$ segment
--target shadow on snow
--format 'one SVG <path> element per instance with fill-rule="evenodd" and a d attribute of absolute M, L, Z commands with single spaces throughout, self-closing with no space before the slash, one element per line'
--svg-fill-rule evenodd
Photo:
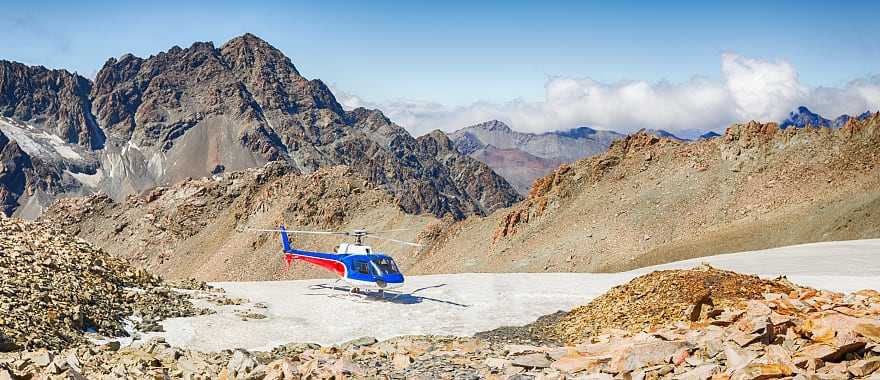
<path fill-rule="evenodd" d="M 452 301 L 417 295 L 414 293 L 430 289 L 443 287 L 447 284 L 441 284 L 423 287 L 408 293 L 399 293 L 388 291 L 383 295 L 379 295 L 380 292 L 360 290 L 360 293 L 351 293 L 351 287 L 345 286 L 337 286 L 336 283 L 327 283 L 309 286 L 313 290 L 326 290 L 343 291 L 346 293 L 305 293 L 305 295 L 322 296 L 327 296 L 332 298 L 351 299 L 362 302 L 369 301 L 386 302 L 400 304 L 416 304 L 426 301 L 442 303 L 465 308 L 470 307 L 470 305 L 461 304 Z"/>

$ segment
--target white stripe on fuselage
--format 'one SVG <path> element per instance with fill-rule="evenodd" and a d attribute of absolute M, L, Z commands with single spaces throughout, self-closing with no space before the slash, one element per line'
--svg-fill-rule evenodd
<path fill-rule="evenodd" d="M 359 280 L 347 278 L 340 278 L 345 282 L 354 287 L 361 288 L 375 289 L 380 290 L 395 289 L 401 287 L 404 283 L 389 283 L 384 287 L 380 287 L 375 283 L 377 282 Z"/>

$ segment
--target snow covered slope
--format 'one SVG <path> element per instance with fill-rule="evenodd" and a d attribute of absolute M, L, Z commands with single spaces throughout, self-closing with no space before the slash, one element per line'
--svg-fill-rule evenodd
<path fill-rule="evenodd" d="M 270 282 L 217 283 L 232 297 L 242 297 L 269 305 L 265 310 L 248 305 L 225 306 L 215 315 L 165 320 L 166 339 L 173 345 L 209 351 L 230 348 L 264 349 L 290 342 L 338 343 L 363 336 L 372 336 L 379 339 L 414 334 L 467 335 L 505 325 L 519 325 L 531 322 L 539 316 L 583 304 L 612 287 L 651 270 L 692 267 L 706 261 L 720 268 L 768 276 L 787 274 L 791 280 L 806 285 L 840 291 L 868 288 L 880 289 L 880 239 L 811 244 L 709 257 L 614 274 L 572 273 L 485 274 L 481 273 L 408 277 L 404 295 L 392 302 L 360 302 L 343 291 L 330 289 L 332 280 L 314 280 Z M 239 313 L 247 309 L 264 313 L 267 319 L 242 321 Z"/>

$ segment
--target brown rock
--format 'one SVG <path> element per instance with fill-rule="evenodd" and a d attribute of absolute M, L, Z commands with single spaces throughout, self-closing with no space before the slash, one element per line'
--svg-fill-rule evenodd
<path fill-rule="evenodd" d="M 393 358 L 393 362 L 395 369 L 399 370 L 403 370 L 409 367 L 412 362 L 412 358 L 409 356 L 404 354 L 396 353 Z"/>
<path fill-rule="evenodd" d="M 880 325 L 873 323 L 860 323 L 854 327 L 854 332 L 876 343 L 880 343 Z"/>
<path fill-rule="evenodd" d="M 880 357 L 873 357 L 869 359 L 864 359 L 858 360 L 849 365 L 847 369 L 853 376 L 860 377 L 864 377 L 870 375 L 879 369 L 880 369 Z"/>
<path fill-rule="evenodd" d="M 551 364 L 551 368 L 567 373 L 575 373 L 599 366 L 600 362 L 575 352 L 572 352 L 561 357 Z"/>
<path fill-rule="evenodd" d="M 761 380 L 785 377 L 792 375 L 792 369 L 784 365 L 774 364 L 752 364 L 742 369 L 734 372 L 731 376 L 731 380 Z"/>
<path fill-rule="evenodd" d="M 614 352 L 613 356 L 609 364 L 609 371 L 616 373 L 630 372 L 639 368 L 666 363 L 676 354 L 691 347 L 690 343 L 683 341 L 658 341 L 654 342 L 638 343 L 623 347 Z"/>
<path fill-rule="evenodd" d="M 718 371 L 719 373 L 720 367 L 716 364 L 705 364 L 692 369 L 680 375 L 676 376 L 677 379 L 686 380 L 706 380 L 712 378 Z"/>

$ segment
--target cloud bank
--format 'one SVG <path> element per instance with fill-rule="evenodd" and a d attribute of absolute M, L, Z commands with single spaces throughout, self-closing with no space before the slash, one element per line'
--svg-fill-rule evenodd
<path fill-rule="evenodd" d="M 551 77 L 546 81 L 544 100 L 534 102 L 517 100 L 501 103 L 478 102 L 465 106 L 450 106 L 438 103 L 413 101 L 370 102 L 351 94 L 336 90 L 338 100 L 347 108 L 363 107 L 380 109 L 392 120 L 417 135 L 436 129 L 451 131 L 491 119 L 506 121 L 515 129 L 528 132 L 541 132 L 585 126 L 629 132 L 644 128 L 663 129 L 686 135 L 708 130 L 721 130 L 731 123 L 750 120 L 780 121 L 798 106 L 805 105 L 815 112 L 828 117 L 880 109 L 880 75 L 857 79 L 838 87 L 808 87 L 800 82 L 796 69 L 789 62 L 754 59 L 730 53 L 721 55 L 721 79 L 696 76 L 683 83 L 651 82 L 638 80 L 604 83 L 588 78 Z"/>

